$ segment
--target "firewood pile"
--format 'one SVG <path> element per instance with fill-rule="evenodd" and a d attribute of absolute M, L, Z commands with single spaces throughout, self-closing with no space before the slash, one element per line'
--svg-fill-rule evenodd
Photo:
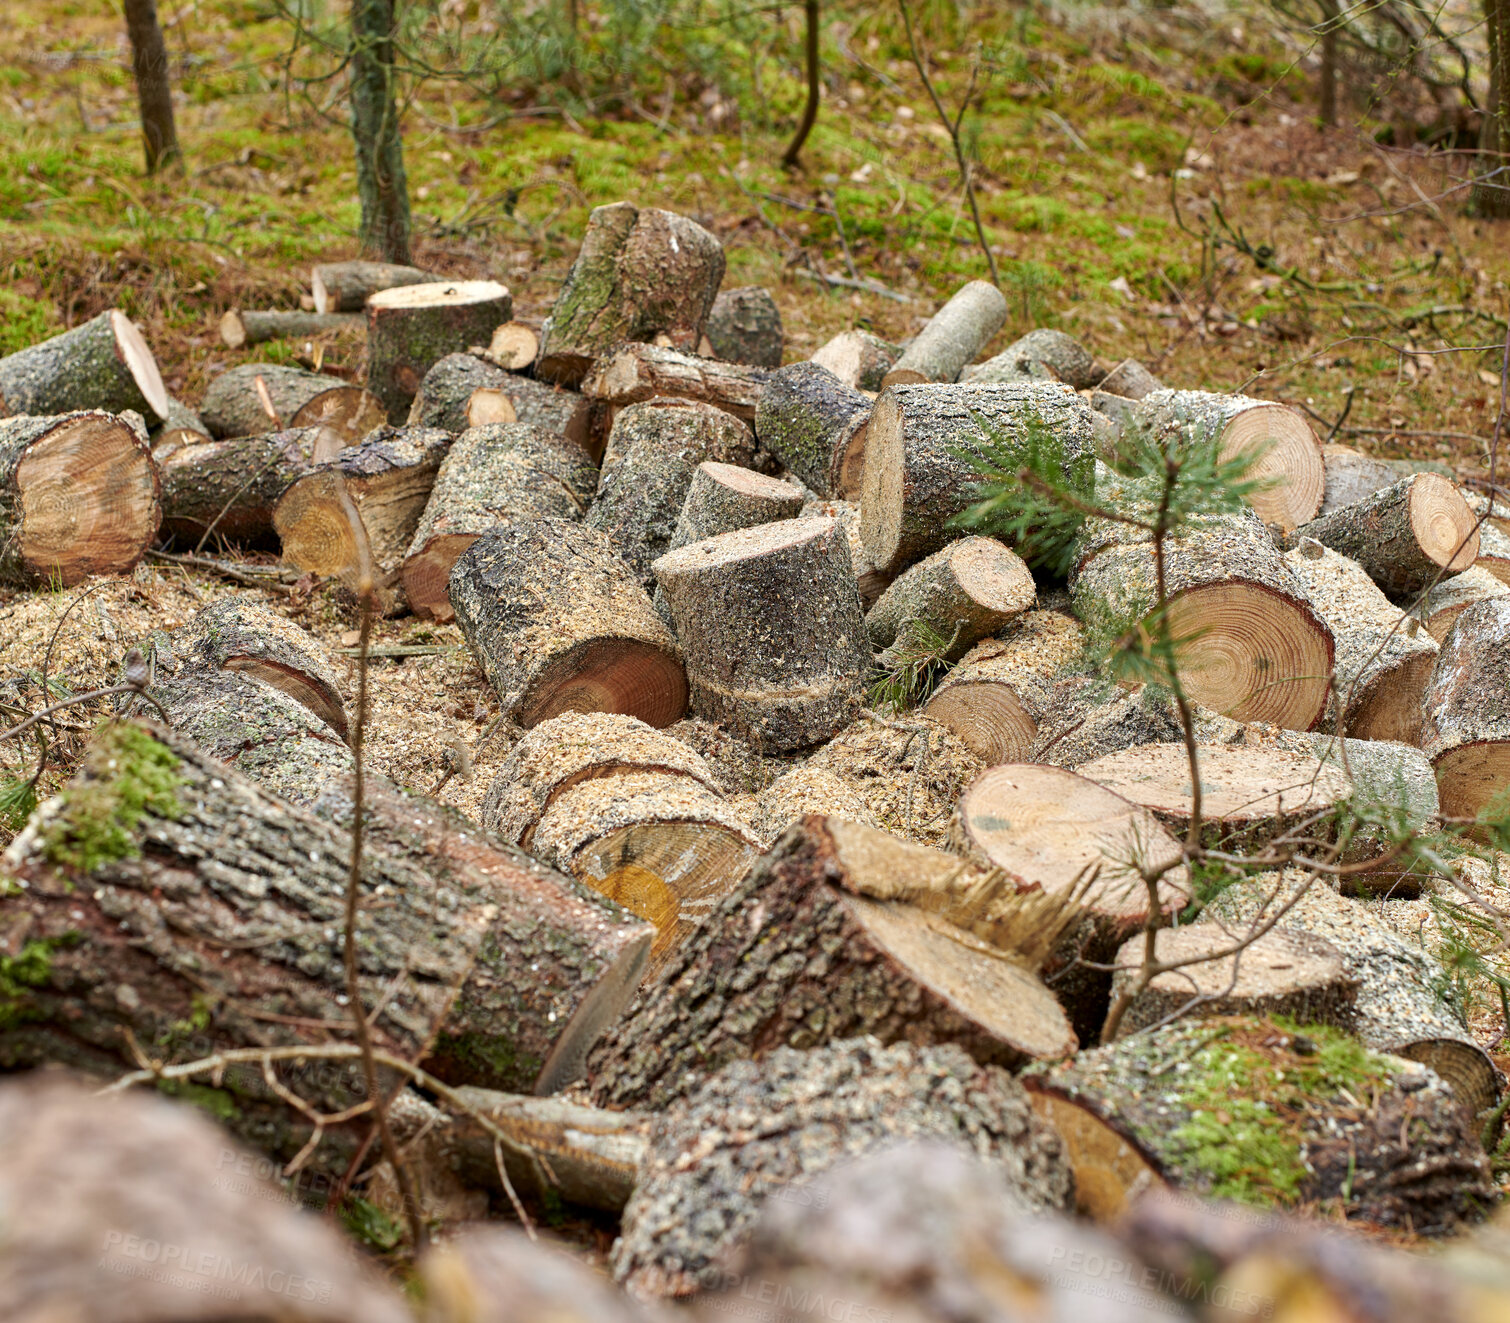
<path fill-rule="evenodd" d="M 1322 445 L 1303 414 L 1277 401 L 1166 387 L 1140 362 L 1102 363 L 1063 332 L 1039 328 L 986 357 L 1009 312 L 993 285 L 968 283 L 904 346 L 855 329 L 783 367 L 780 313 L 764 289 L 726 289 L 720 242 L 688 217 L 624 203 L 598 209 L 544 324 L 517 320 L 506 287 L 362 261 L 316 267 L 308 310 L 232 311 L 220 331 L 234 348 L 365 321 L 366 381 L 265 362 L 225 371 L 194 407 L 169 397 L 141 332 L 115 310 L 0 362 L 0 583 L 39 593 L 129 574 L 160 553 L 254 585 L 239 551 L 274 548 L 295 572 L 341 585 L 371 614 L 455 624 L 508 747 L 472 821 L 425 786 L 360 773 L 361 699 L 327 646 L 252 587 L 122 646 L 116 714 L 0 857 L 0 1064 L 52 1073 L 0 1087 L 0 1292 L 20 1320 L 536 1320 L 561 1314 L 628 1323 L 675 1299 L 701 1317 L 1227 1319 L 1502 1319 L 1510 1270 L 1503 1228 L 1429 1260 L 1316 1229 L 1314 1215 L 1411 1237 L 1457 1234 L 1492 1207 L 1503 1079 L 1435 954 L 1388 916 L 1407 897 L 1459 894 L 1399 840 L 1474 821 L 1510 788 L 1510 519 L 1450 478 Z M 1157 546 L 1135 524 L 1091 513 L 1063 581 L 1021 540 L 965 528 L 988 454 L 1045 461 L 1089 509 L 1148 501 L 1126 460 L 1147 443 L 1256 456 L 1250 500 Z M 422 1307 L 402 1298 L 292 1204 L 352 1200 L 376 1217 L 445 1233 L 417 1262 Z M 1167 619 L 1183 693 L 1104 681 L 1086 661 L 1086 640 L 1116 621 Z M 527 1210 L 585 1208 L 618 1230 L 606 1267 L 623 1291 L 518 1232 L 460 1225 Z M 356 987 L 403 1172 L 384 1159 L 346 995 L 347 886 L 358 888 Z M 910 665 L 919 636 L 937 639 L 927 691 L 882 705 L 877 685 Z M 1212 899 L 1209 858 L 1269 853 L 1275 865 Z M 1331 862 L 1308 873 L 1278 847 L 1301 835 Z M 149 1096 L 122 1080 L 201 1104 L 220 1128 Z"/>

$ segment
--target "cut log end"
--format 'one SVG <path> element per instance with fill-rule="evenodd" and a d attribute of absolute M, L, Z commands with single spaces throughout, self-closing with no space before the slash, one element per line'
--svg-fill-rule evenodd
<path fill-rule="evenodd" d="M 882 390 L 897 385 L 906 385 L 927 383 L 933 379 L 923 373 L 911 368 L 902 367 L 894 368 L 883 377 L 881 384 Z"/>
<path fill-rule="evenodd" d="M 453 565 L 475 540 L 478 534 L 440 534 L 428 541 L 421 551 L 405 560 L 402 570 L 402 581 L 406 599 L 416 615 L 442 623 L 454 620 L 455 613 L 448 596 L 449 577 Z"/>
<path fill-rule="evenodd" d="M 167 418 L 170 407 L 170 401 L 154 356 L 138 328 L 122 311 L 113 310 L 109 313 L 119 355 L 127 367 L 146 401 L 160 418 Z"/>
<path fill-rule="evenodd" d="M 1351 710 L 1346 722 L 1345 735 L 1350 738 L 1377 741 L 1392 741 L 1413 745 L 1420 743 L 1423 694 L 1436 662 L 1435 654 L 1424 652 L 1387 672 Z"/>
<path fill-rule="evenodd" d="M 833 485 L 835 496 L 839 499 L 854 502 L 859 500 L 863 489 L 866 454 L 866 447 L 869 424 L 867 420 L 856 428 L 834 460 Z"/>
<path fill-rule="evenodd" d="M 658 729 L 671 725 L 685 714 L 688 698 L 686 675 L 678 660 L 663 648 L 632 638 L 593 638 L 559 657 L 538 679 L 524 699 L 519 723 L 527 729 L 566 712 L 605 712 L 631 715 Z"/>
<path fill-rule="evenodd" d="M 513 402 L 503 390 L 484 387 L 474 391 L 467 404 L 467 422 L 469 429 L 487 425 L 516 423 L 519 419 Z"/>
<path fill-rule="evenodd" d="M 1457 746 L 1434 761 L 1441 811 L 1444 817 L 1472 820 L 1503 795 L 1510 784 L 1510 742 L 1484 741 Z"/>
<path fill-rule="evenodd" d="M 343 386 L 330 389 L 317 395 L 295 413 L 286 423 L 287 428 L 322 427 L 331 428 L 344 443 L 355 444 L 373 430 L 386 424 L 386 415 L 380 401 L 366 390 L 355 386 Z"/>
<path fill-rule="evenodd" d="M 537 357 L 539 349 L 539 338 L 535 330 L 527 324 L 519 322 L 508 322 L 499 326 L 493 333 L 486 355 L 497 365 L 511 371 L 523 371 L 531 366 Z"/>
<path fill-rule="evenodd" d="M 1037 724 L 1010 687 L 1002 683 L 984 680 L 960 682 L 938 691 L 922 709 L 922 713 L 951 729 L 988 765 L 1020 762 L 1031 753 L 1037 731 Z"/>
<path fill-rule="evenodd" d="M 1280 404 L 1267 404 L 1239 411 L 1222 434 L 1221 455 L 1226 461 L 1251 452 L 1259 452 L 1246 477 L 1271 484 L 1251 495 L 1250 502 L 1265 523 L 1276 523 L 1289 530 L 1315 517 L 1321 505 L 1325 488 L 1325 468 L 1318 440 L 1305 418 L 1295 410 Z"/>
<path fill-rule="evenodd" d="M 340 575 L 361 560 L 361 550 L 353 524 L 341 499 L 336 481 L 325 474 L 317 474 L 294 483 L 275 507 L 275 525 L 282 542 L 283 560 L 306 572 L 321 575 Z"/>
<path fill-rule="evenodd" d="M 1145 1155 L 1086 1106 L 1058 1094 L 1042 1090 L 1038 1077 L 1028 1075 L 1024 1079 L 1034 1111 L 1055 1128 L 1065 1146 L 1075 1177 L 1076 1211 L 1096 1223 L 1107 1223 L 1118 1217 L 1146 1190 L 1167 1188 L 1167 1182 Z"/>
<path fill-rule="evenodd" d="M 1474 515 L 1452 482 L 1438 473 L 1420 473 L 1413 479 L 1409 496 L 1409 523 L 1421 550 L 1433 562 L 1451 573 L 1461 572 L 1473 566 L 1479 555 L 1479 536 Z"/>
<path fill-rule="evenodd" d="M 609 1026 L 619 1019 L 633 998 L 646 972 L 653 948 L 651 935 L 647 931 L 641 939 L 625 944 L 587 993 L 553 1047 L 535 1083 L 534 1092 L 542 1096 L 557 1093 L 581 1077 L 588 1053 Z"/>

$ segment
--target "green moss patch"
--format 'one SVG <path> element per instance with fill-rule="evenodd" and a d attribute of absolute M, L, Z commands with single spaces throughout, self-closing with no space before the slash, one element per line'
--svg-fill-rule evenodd
<path fill-rule="evenodd" d="M 69 933 L 60 937 L 27 941 L 15 957 L 0 957 L 0 1030 L 34 1018 L 34 1004 L 30 992 L 47 984 L 51 976 L 53 953 L 59 949 L 67 949 L 82 940 L 79 934 Z"/>

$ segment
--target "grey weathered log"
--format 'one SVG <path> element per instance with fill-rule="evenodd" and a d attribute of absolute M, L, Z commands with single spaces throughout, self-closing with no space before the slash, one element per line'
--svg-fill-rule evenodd
<path fill-rule="evenodd" d="M 1073 391 L 1059 383 L 1029 382 L 986 385 L 902 385 L 885 390 L 876 402 L 868 427 L 861 511 L 861 536 L 869 557 L 879 569 L 896 573 L 964 533 L 949 522 L 979 500 L 983 466 L 1014 475 L 1030 443 L 1036 440 L 1049 460 L 1058 464 L 1069 487 L 1088 495 L 1093 481 L 1094 448 L 1090 409 Z"/>
<path fill-rule="evenodd" d="M 812 356 L 812 361 L 830 370 L 842 383 L 850 388 L 874 393 L 880 391 L 884 378 L 903 352 L 899 347 L 865 330 L 855 329 L 839 334 L 827 342 Z"/>
<path fill-rule="evenodd" d="M 1078 390 L 1088 389 L 1098 384 L 1099 377 L 1092 354 L 1070 336 L 1057 330 L 1038 328 L 1027 333 L 990 360 L 965 368 L 959 379 L 983 384 L 1028 379 L 1059 380 Z"/>
<path fill-rule="evenodd" d="M 772 373 L 761 395 L 754 419 L 755 435 L 763 447 L 819 496 L 854 500 L 861 492 L 867 426 L 873 405 L 869 399 L 845 385 L 829 370 L 813 362 L 797 362 Z"/>
<path fill-rule="evenodd" d="M 542 379 L 573 386 L 581 381 L 596 360 L 622 341 L 653 341 L 660 337 L 673 349 L 696 351 L 724 274 L 725 256 L 717 238 L 692 220 L 672 212 L 620 202 L 592 210 L 579 252 L 542 329 L 536 372 Z"/>
<path fill-rule="evenodd" d="M 1440 578 L 1469 569 L 1478 556 L 1479 537 L 1472 514 L 1453 483 L 1432 472 L 1406 478 L 1301 526 L 1297 533 L 1312 538 L 1358 562 L 1383 591 L 1395 598 L 1417 593 Z"/>
<path fill-rule="evenodd" d="M 882 387 L 927 382 L 956 382 L 964 368 L 973 361 L 1004 324 L 1008 310 L 1005 298 L 995 286 L 983 281 L 971 281 L 959 289 L 917 335 L 882 379 Z"/>
<path fill-rule="evenodd" d="M 209 430 L 197 412 L 169 395 L 167 412 L 160 423 L 149 431 L 153 457 L 161 464 L 168 454 L 182 447 L 211 440 Z"/>
<path fill-rule="evenodd" d="M 400 286 L 371 294 L 366 303 L 368 354 L 367 388 L 381 401 L 390 423 L 404 423 L 426 372 L 444 356 L 488 343 L 495 328 L 510 319 L 513 299 L 507 288 L 493 281 L 461 281 Z"/>
<path fill-rule="evenodd" d="M 257 363 L 235 366 L 211 380 L 200 407 L 201 417 L 214 438 L 231 438 L 310 426 L 328 425 L 351 444 L 384 422 L 382 407 L 372 394 L 337 377 L 282 365 Z M 256 385 L 259 378 L 265 387 L 277 418 L 268 413 Z"/>
<path fill-rule="evenodd" d="M 606 535 L 579 523 L 557 519 L 539 519 L 504 527 L 478 539 L 458 559 L 450 577 L 449 596 L 459 627 L 502 703 L 505 714 L 526 728 L 566 711 L 626 712 L 659 729 L 679 719 L 686 710 L 687 680 L 673 639 L 636 577 L 613 551 Z"/>
<path fill-rule="evenodd" d="M 804 518 L 822 517 L 837 519 L 843 528 L 849 545 L 851 561 L 863 605 L 869 609 L 895 578 L 894 574 L 877 569 L 866 553 L 861 536 L 859 507 L 855 503 L 836 499 L 824 500 L 814 498 L 805 504 L 798 516 Z"/>
<path fill-rule="evenodd" d="M 1493 597 L 1463 610 L 1444 642 L 1423 698 L 1424 717 L 1421 746 L 1435 767 L 1443 816 L 1473 820 L 1499 799 L 1510 780 L 1510 598 Z"/>
<path fill-rule="evenodd" d="M 1156 685 L 1118 686 L 1084 668 L 1084 662 L 1053 685 L 1031 749 L 1031 760 L 1066 768 L 1076 768 L 1111 753 L 1143 745 L 1182 740 L 1183 734 L 1179 712 L 1168 690 Z M 1193 701 L 1190 705 L 1197 739 L 1202 743 L 1232 743 L 1245 727 Z"/>
<path fill-rule="evenodd" d="M 315 312 L 322 315 L 361 312 L 369 296 L 382 290 L 409 285 L 446 281 L 447 277 L 404 265 L 371 261 L 355 260 L 317 265 L 313 268 L 311 283 Z"/>
<path fill-rule="evenodd" d="M 589 404 L 580 394 L 542 383 L 506 370 L 474 353 L 449 354 L 434 364 L 425 375 L 409 412 L 409 424 L 437 427 L 457 433 L 479 425 L 516 422 L 538 426 L 584 446 L 589 445 Z"/>
<path fill-rule="evenodd" d="M 1510 586 L 1486 569 L 1475 566 L 1459 574 L 1448 576 L 1432 586 L 1418 608 L 1426 629 L 1439 644 L 1444 642 L 1460 614 L 1469 607 L 1485 599 L 1510 595 Z"/>
<path fill-rule="evenodd" d="M 765 287 L 753 286 L 721 291 L 715 298 L 709 311 L 699 352 L 725 361 L 772 369 L 782 366 L 784 341 L 781 315 L 773 297 Z"/>
<path fill-rule="evenodd" d="M 70 587 L 93 574 L 121 574 L 135 567 L 155 539 L 162 516 L 160 483 L 145 434 L 125 419 L 99 410 L 54 416 L 20 416 L 0 420 L 0 583 Z"/>
<path fill-rule="evenodd" d="M 1324 516 L 1340 508 L 1354 504 L 1380 490 L 1394 485 L 1407 475 L 1397 465 L 1365 454 L 1353 447 L 1334 443 L 1323 446 L 1325 473 L 1325 492 L 1320 512 Z"/>
<path fill-rule="evenodd" d="M 1130 358 L 1124 360 L 1111 369 L 1095 386 L 1101 392 L 1131 400 L 1140 400 L 1157 390 L 1164 389 L 1164 383 L 1155 376 L 1137 359 Z"/>
<path fill-rule="evenodd" d="M 361 316 L 355 313 L 320 314 L 294 310 L 247 310 L 231 309 L 222 316 L 219 325 L 220 338 L 230 348 L 237 349 L 274 340 L 317 336 L 329 332 L 356 329 L 362 325 Z"/>
<path fill-rule="evenodd" d="M 583 395 L 613 410 L 661 396 L 683 398 L 710 404 L 751 423 L 769 373 L 764 369 L 723 362 L 652 344 L 631 343 L 606 351 L 580 384 Z"/>
<path fill-rule="evenodd" d="M 78 326 L 0 359 L 0 417 L 27 415 L 44 416 L 96 409 L 116 413 L 131 408 L 153 422 L 167 415 L 168 399 L 155 359 L 136 325 L 123 313 L 113 308 Z"/>
<path fill-rule="evenodd" d="M 540 427 L 517 423 L 476 427 L 460 433 L 442 461 L 400 571 L 405 598 L 416 615 L 448 622 L 454 615 L 447 595 L 450 572 L 458 556 L 480 535 L 500 525 L 541 517 L 579 520 L 592 501 L 599 471 L 582 446 Z"/>
<path fill-rule="evenodd" d="M 793 519 L 735 531 L 684 546 L 659 558 L 653 565 L 685 654 L 694 709 L 702 716 L 725 724 L 760 749 L 795 751 L 826 741 L 850 722 L 858 711 L 870 653 L 846 537 L 833 519 Z"/>

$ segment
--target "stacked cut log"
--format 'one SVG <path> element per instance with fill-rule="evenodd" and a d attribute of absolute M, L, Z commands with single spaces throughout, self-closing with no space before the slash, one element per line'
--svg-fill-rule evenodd
<path fill-rule="evenodd" d="M 1431 586 L 1417 608 L 1429 634 L 1439 644 L 1444 642 L 1459 616 L 1469 607 L 1486 599 L 1510 595 L 1510 586 L 1486 569 L 1475 566 L 1460 573 L 1446 577 Z"/>
<path fill-rule="evenodd" d="M 580 250 L 542 329 L 536 374 L 544 380 L 575 387 L 598 359 L 620 342 L 660 340 L 671 349 L 693 351 L 698 346 L 725 272 L 725 255 L 717 238 L 692 220 L 671 212 L 621 202 L 592 210 Z"/>
<path fill-rule="evenodd" d="M 815 498 L 807 502 L 798 514 L 803 518 L 833 518 L 838 520 L 845 533 L 850 552 L 850 557 L 862 603 L 867 610 L 876 602 L 895 577 L 892 573 L 881 571 L 873 563 L 866 552 L 861 534 L 860 510 L 855 503 L 838 500 L 824 500 Z"/>
<path fill-rule="evenodd" d="M 761 395 L 754 419 L 755 434 L 762 447 L 819 496 L 854 500 L 862 491 L 866 433 L 872 402 L 816 362 L 794 363 L 771 374 Z"/>
<path fill-rule="evenodd" d="M 1129 358 L 1119 363 L 1095 384 L 1095 389 L 1105 394 L 1133 401 L 1141 400 L 1154 392 L 1165 388 L 1164 384 L 1140 360 Z"/>
<path fill-rule="evenodd" d="M 248 436 L 283 430 L 319 426 L 331 429 L 351 445 L 384 422 L 384 411 L 375 396 L 336 377 L 275 364 L 243 364 L 217 376 L 208 386 L 199 412 L 212 437 L 219 439 Z"/>
<path fill-rule="evenodd" d="M 500 525 L 540 517 L 579 519 L 592 500 L 599 472 L 582 446 L 545 429 L 525 424 L 503 424 L 473 428 L 458 436 L 441 463 L 416 531 L 401 564 L 400 575 L 405 599 L 416 615 L 448 622 L 454 615 L 447 595 L 450 574 L 456 560 L 477 537 Z"/>
<path fill-rule="evenodd" d="M 50 416 L 97 410 L 112 413 L 133 410 L 152 422 L 167 416 L 169 401 L 155 358 L 135 324 L 120 310 L 110 310 L 77 327 L 0 359 L 0 416 Z"/>
<path fill-rule="evenodd" d="M 230 309 L 222 317 L 218 326 L 221 339 L 229 348 L 238 349 L 274 340 L 317 336 L 331 332 L 351 330 L 362 326 L 361 317 L 354 313 L 323 314 L 293 310 L 250 310 Z"/>
<path fill-rule="evenodd" d="M 1325 474 L 1325 490 L 1320 513 L 1326 515 L 1338 509 L 1355 504 L 1381 490 L 1394 485 L 1411 473 L 1403 471 L 1400 463 L 1376 458 L 1347 445 L 1328 444 L 1323 447 Z"/>
<path fill-rule="evenodd" d="M 71 586 L 94 574 L 124 573 L 135 567 L 155 539 L 162 517 L 161 487 L 145 434 L 124 418 L 97 410 L 52 416 L 22 416 L 0 420 L 0 583 Z"/>
<path fill-rule="evenodd" d="M 185 446 L 202 444 L 211 440 L 208 428 L 195 410 L 170 396 L 167 410 L 160 424 L 149 430 L 153 456 L 160 464 L 172 453 Z"/>
<path fill-rule="evenodd" d="M 1100 379 L 1091 353 L 1066 333 L 1040 327 L 1020 338 L 995 357 L 966 369 L 959 379 L 985 384 L 1030 379 L 1062 381 L 1077 390 L 1087 390 L 1097 385 Z"/>
<path fill-rule="evenodd" d="M 362 312 L 369 296 L 384 290 L 417 284 L 443 282 L 446 277 L 404 265 L 370 261 L 356 260 L 316 265 L 311 273 L 311 286 L 314 311 L 321 315 Z"/>
<path fill-rule="evenodd" d="M 1116 686 L 1087 670 L 1066 675 L 1053 686 L 1032 749 L 1032 760 L 1072 769 L 1112 753 L 1144 745 L 1183 740 L 1183 728 L 1178 707 L 1169 691 L 1157 685 Z M 1199 742 L 1230 743 L 1245 730 L 1243 726 L 1196 703 L 1189 703 L 1195 734 Z"/>
<path fill-rule="evenodd" d="M 386 615 L 399 610 L 403 603 L 399 573 L 441 465 L 452 444 L 452 435 L 439 429 L 419 427 L 382 428 L 295 480 L 284 490 L 273 510 L 273 526 L 282 542 L 283 559 L 304 572 L 335 577 L 354 591 L 369 589 Z"/>
<path fill-rule="evenodd" d="M 516 422 L 541 427 L 585 447 L 591 444 L 590 405 L 581 395 L 518 375 L 470 352 L 445 355 L 426 372 L 409 413 L 408 423 L 458 432 L 477 426 Z"/>
<path fill-rule="evenodd" d="M 779 309 L 769 291 L 762 287 L 742 287 L 723 291 L 716 296 L 708 314 L 704 334 L 699 343 L 698 352 L 702 355 L 736 363 L 770 369 L 781 368 L 784 344 L 783 328 Z"/>
<path fill-rule="evenodd" d="M 1005 298 L 995 286 L 983 281 L 972 281 L 965 285 L 936 313 L 907 347 L 882 380 L 882 387 L 933 382 L 955 383 L 964 368 L 973 361 L 1004 324 L 1008 310 Z"/>
<path fill-rule="evenodd" d="M 647 594 L 602 533 L 574 522 L 547 518 L 510 525 L 480 537 L 456 561 L 449 583 L 449 597 L 458 625 L 511 720 L 527 728 L 567 711 L 631 714 L 659 729 L 681 718 L 687 706 L 687 678 L 674 641 Z"/>
<path fill-rule="evenodd" d="M 463 281 L 406 285 L 373 293 L 366 301 L 368 357 L 367 387 L 385 409 L 388 421 L 396 425 L 405 421 L 425 375 L 438 360 L 476 345 L 487 345 L 496 327 L 511 320 L 512 297 L 507 288 L 493 281 Z"/>
<path fill-rule="evenodd" d="M 857 329 L 842 333 L 824 344 L 812 357 L 811 361 L 829 370 L 846 386 L 864 392 L 877 393 L 882 387 L 882 382 L 901 354 L 900 348 L 867 331 Z"/>
<path fill-rule="evenodd" d="M 1443 644 L 1423 699 L 1424 717 L 1421 746 L 1435 768 L 1442 812 L 1446 818 L 1469 822 L 1501 813 L 1506 790 L 1510 785 L 1510 598 L 1492 597 L 1467 608 L 1457 618 Z"/>
<path fill-rule="evenodd" d="M 864 798 L 849 780 L 829 768 L 801 765 L 780 776 L 756 795 L 749 811 L 749 820 L 753 831 L 768 845 L 775 842 L 784 832 L 812 814 L 838 818 L 872 827 L 879 825 Z"/>
<path fill-rule="evenodd" d="M 1055 999 L 1026 965 L 992 942 L 997 927 L 986 924 L 983 937 L 953 921 L 975 922 L 981 894 L 991 898 L 990 876 L 952 856 L 844 820 L 812 817 L 788 831 L 677 951 L 659 981 L 647 988 L 637 1009 L 612 1030 L 588 1063 L 594 1098 L 600 1105 L 660 1107 L 687 1091 L 691 1072 L 714 1071 L 735 1060 L 764 1057 L 781 1046 L 808 1049 L 861 1033 L 919 1044 L 958 1043 L 983 1063 L 1015 1066 L 1032 1059 L 1058 1059 L 1074 1051 L 1075 1038 Z M 1013 932 L 1030 946 L 1043 940 L 1035 916 Z"/>
<path fill-rule="evenodd" d="M 660 397 L 686 399 L 714 406 L 746 422 L 752 422 L 769 373 L 764 369 L 727 363 L 652 344 L 630 343 L 605 352 L 581 382 L 581 392 L 612 416 L 626 406 Z"/>

